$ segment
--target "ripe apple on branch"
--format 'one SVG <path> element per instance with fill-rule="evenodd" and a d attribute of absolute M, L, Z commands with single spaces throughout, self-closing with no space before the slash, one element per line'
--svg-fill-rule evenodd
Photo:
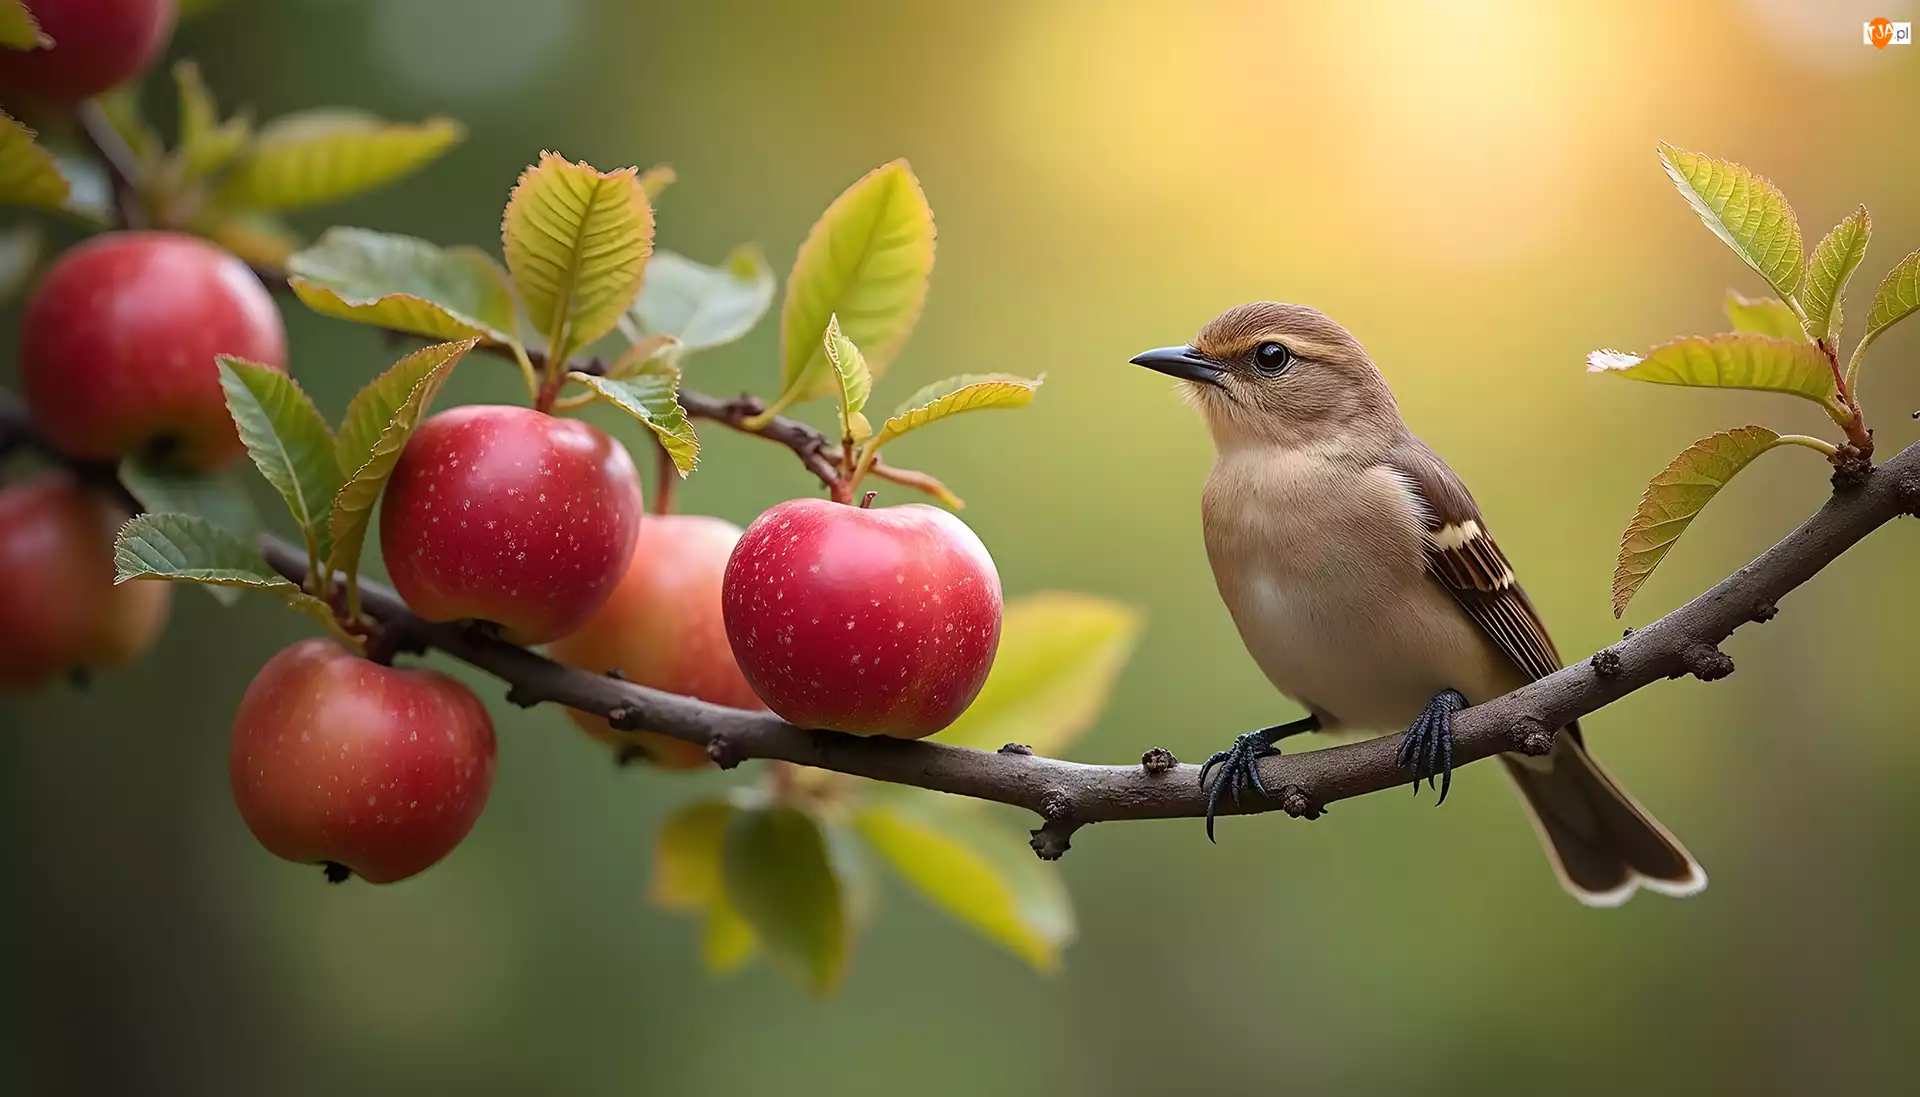
<path fill-rule="evenodd" d="M 734 708 L 775 710 L 817 727 L 979 745 L 1019 739 L 1057 750 L 1093 721 L 1138 629 L 1133 613 L 1100 597 L 1050 594 L 1003 602 L 985 545 L 947 509 L 877 505 L 864 483 L 883 481 L 962 505 L 939 479 L 883 461 L 880 448 L 958 412 L 1029 404 L 1039 380 L 969 375 L 925 386 L 884 419 L 867 419 L 866 401 L 921 315 L 935 254 L 932 209 L 904 160 L 877 167 L 835 199 L 808 234 L 785 281 L 777 388 L 770 399 L 717 400 L 680 387 L 690 358 L 743 337 L 771 310 L 779 281 L 750 244 L 712 267 L 654 247 L 654 202 L 674 177 L 668 168 L 601 170 L 548 153 L 522 173 L 505 206 L 500 253 L 341 226 L 305 246 L 278 217 L 406 177 L 464 136 L 457 122 L 393 123 L 346 111 L 304 112 L 255 128 L 246 112 L 224 118 L 193 62 L 175 65 L 180 127 L 170 148 L 117 85 L 160 51 L 172 5 L 44 0 L 29 54 L 0 55 L 0 87 L 25 87 L 42 61 L 81 57 L 118 17 L 158 12 L 164 27 L 137 57 L 64 93 L 7 99 L 70 153 L 57 161 L 28 126 L 0 117 L 0 201 L 40 209 L 98 235 L 63 254 L 33 291 L 21 350 L 29 419 L 0 449 L 26 440 L 54 470 L 0 492 L 0 551 L 8 562 L 6 686 L 25 689 L 82 666 L 112 667 L 152 644 L 165 617 L 167 580 L 197 584 L 221 598 L 263 590 L 308 616 L 324 633 L 269 658 L 236 708 L 228 773 L 241 820 L 274 855 L 380 884 L 406 879 L 452 853 L 482 814 L 496 764 L 492 720 L 468 686 L 434 671 L 391 666 L 411 645 L 360 606 L 363 542 L 378 506 L 384 568 L 416 616 L 548 648 L 557 660 Z M 870 904 L 869 864 L 884 861 L 937 905 L 1042 969 L 1054 967 L 1073 926 L 1065 890 L 992 820 L 946 799 L 773 762 L 758 783 L 685 807 L 657 836 L 655 900 L 704 917 L 703 957 L 721 971 L 763 952 L 819 992 L 836 984 Z M 695 416 L 790 446 L 831 497 L 780 503 L 748 526 L 674 512 L 674 485 L 699 459 Z M 373 379 L 331 423 L 296 382 L 271 289 L 287 291 L 318 313 L 428 340 Z M 305 564 L 296 583 L 267 565 L 253 539 L 262 526 L 231 466 L 242 451 L 286 505 Z M 456 366 L 478 350 L 519 370 L 527 404 L 435 407 Z M 705 767 L 704 749 L 577 712 L 579 726 L 663 770 Z M 602 402 L 641 424 L 661 477 L 646 515 L 637 467 L 620 440 L 572 415 Z M 826 396 L 838 403 L 833 440 L 783 413 Z M 138 506 L 113 543 L 101 521 Z"/>

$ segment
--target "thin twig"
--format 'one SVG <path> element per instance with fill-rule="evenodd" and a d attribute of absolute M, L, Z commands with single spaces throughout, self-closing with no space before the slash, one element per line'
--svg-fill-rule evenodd
<path fill-rule="evenodd" d="M 747 759 L 768 759 L 1019 806 L 1042 816 L 1033 844 L 1042 857 L 1058 857 L 1076 828 L 1095 821 L 1201 817 L 1207 807 L 1197 768 L 1149 753 L 1152 762 L 1119 766 L 1089 765 L 1012 751 L 988 752 L 933 742 L 864 737 L 797 727 L 767 713 L 728 709 L 565 666 L 461 623 L 433 624 L 416 619 L 390 590 L 362 581 L 363 605 L 379 623 L 504 679 L 517 703 L 554 702 L 601 715 L 619 727 L 651 730 L 707 747 L 710 755 L 728 765 Z M 1592 657 L 1502 697 L 1460 712 L 1454 722 L 1456 766 L 1506 752 L 1545 753 L 1556 729 L 1664 677 L 1722 678 L 1733 666 L 1717 646 L 1743 624 L 1771 619 L 1779 601 L 1880 525 L 1920 509 L 1920 445 L 1914 445 L 1869 475 L 1859 487 L 1838 493 L 1783 540 L 1704 594 Z M 1397 735 L 1261 761 L 1261 774 L 1274 800 L 1250 792 L 1220 805 L 1224 814 L 1275 811 L 1312 819 L 1334 801 L 1405 785 L 1407 773 L 1397 765 Z M 295 582 L 304 579 L 305 555 L 298 547 L 269 535 L 261 547 L 274 567 Z"/>
<path fill-rule="evenodd" d="M 145 229 L 149 221 L 140 191 L 140 180 L 144 172 L 139 156 L 114 126 L 97 101 L 87 100 L 75 107 L 75 118 L 84 141 L 107 170 L 120 219 L 120 228 Z"/>

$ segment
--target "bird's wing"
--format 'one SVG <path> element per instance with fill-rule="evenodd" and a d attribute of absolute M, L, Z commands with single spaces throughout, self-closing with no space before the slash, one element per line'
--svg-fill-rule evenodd
<path fill-rule="evenodd" d="M 1510 564 L 1486 528 L 1476 503 L 1455 472 L 1424 443 L 1409 435 L 1388 454 L 1385 463 L 1403 479 L 1426 509 L 1427 569 L 1514 664 L 1534 680 L 1560 669 L 1558 653 L 1531 601 L 1516 580 Z"/>

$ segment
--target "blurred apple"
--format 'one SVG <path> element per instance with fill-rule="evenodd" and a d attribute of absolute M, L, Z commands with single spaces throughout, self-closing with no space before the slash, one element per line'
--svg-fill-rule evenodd
<path fill-rule="evenodd" d="M 118 665 L 134 659 L 149 649 L 165 624 L 171 597 L 171 584 L 146 580 L 114 586 L 113 533 L 124 515 L 65 478 L 51 477 L 0 489 L 0 688 L 24 689 L 80 668 Z"/>
<path fill-rule="evenodd" d="M 645 518 L 626 573 L 604 606 L 581 628 L 549 645 L 549 654 L 557 660 L 600 674 L 618 668 L 628 681 L 734 708 L 765 709 L 735 661 L 725 630 L 721 602 L 722 579 L 731 550 L 742 534 L 739 527 L 718 518 L 688 515 L 656 515 Z M 668 768 L 689 769 L 710 764 L 703 746 L 651 732 L 618 733 L 601 717 L 569 709 L 569 716 L 586 731 L 605 742 L 640 747 L 649 761 Z"/>
<path fill-rule="evenodd" d="M 175 20 L 176 0 L 32 0 L 26 5 L 42 32 L 55 43 L 50 49 L 0 50 L 0 87 L 43 101 L 62 105 L 74 103 L 119 85 L 141 72 L 163 50 Z"/>
<path fill-rule="evenodd" d="M 124 232 L 99 236 L 64 253 L 27 303 L 21 330 L 21 373 L 26 400 L 38 428 L 62 451 L 90 460 L 111 461 L 138 451 L 194 470 L 212 470 L 230 463 L 244 452 L 224 399 L 215 356 L 228 354 L 284 370 L 287 344 L 280 314 L 259 279 L 240 259 L 197 238 L 170 233 Z"/>

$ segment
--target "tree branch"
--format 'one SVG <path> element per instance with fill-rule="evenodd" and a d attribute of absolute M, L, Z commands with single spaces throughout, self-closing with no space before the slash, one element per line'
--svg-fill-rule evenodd
<path fill-rule="evenodd" d="M 793 726 L 770 714 L 724 708 L 561 665 L 470 625 L 421 622 L 389 589 L 362 582 L 365 611 L 401 638 L 400 645 L 438 648 L 509 683 L 508 699 L 516 704 L 559 703 L 607 717 L 616 727 L 651 730 L 701 745 L 724 768 L 748 759 L 768 759 L 1019 806 L 1043 817 L 1031 843 L 1040 857 L 1058 858 L 1079 826 L 1109 820 L 1200 817 L 1206 808 L 1196 766 L 1176 763 L 1164 749 L 1149 750 L 1137 766 L 1092 765 L 1042 757 L 1014 745 L 990 752 L 932 742 L 856 736 Z M 1544 755 L 1557 728 L 1661 678 L 1693 674 L 1707 681 L 1723 677 L 1734 668 L 1717 646 L 1744 623 L 1772 619 L 1777 602 L 1875 529 L 1902 514 L 1920 513 L 1920 449 L 1918 443 L 1867 476 L 1861 485 L 1839 493 L 1784 539 L 1703 595 L 1589 658 L 1500 698 L 1460 712 L 1454 722 L 1456 766 L 1513 750 Z M 1269 801 L 1252 791 L 1220 805 L 1226 814 L 1279 811 L 1314 819 L 1334 801 L 1404 785 L 1408 775 L 1397 764 L 1398 737 L 1387 737 L 1261 761 L 1262 778 L 1278 795 Z M 269 535 L 261 545 L 273 567 L 297 582 L 305 578 L 305 551 Z"/>

